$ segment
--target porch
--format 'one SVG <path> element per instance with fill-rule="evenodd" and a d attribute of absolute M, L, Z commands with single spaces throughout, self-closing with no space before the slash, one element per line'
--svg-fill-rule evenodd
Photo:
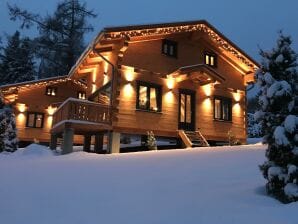
<path fill-rule="evenodd" d="M 74 135 L 80 135 L 84 136 L 84 151 L 90 151 L 91 147 L 91 139 L 94 135 L 94 151 L 97 153 L 103 153 L 104 134 L 108 134 L 108 152 L 112 153 L 116 153 L 119 151 L 120 139 L 120 134 L 112 132 L 112 110 L 110 106 L 97 103 L 85 100 L 82 100 L 74 98 L 69 98 L 59 106 L 53 115 L 51 134 L 50 148 L 54 150 L 57 146 L 57 139 L 62 137 L 61 149 L 62 147 L 62 154 L 66 154 L 72 152 L 73 146 Z"/>

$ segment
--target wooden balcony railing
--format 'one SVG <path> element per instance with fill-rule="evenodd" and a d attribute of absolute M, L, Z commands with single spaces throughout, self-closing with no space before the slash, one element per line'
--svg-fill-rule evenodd
<path fill-rule="evenodd" d="M 100 104 L 85 100 L 81 100 L 73 98 L 68 98 L 65 102 L 61 104 L 55 112 L 53 116 L 53 121 L 52 125 L 53 127 L 59 123 L 59 122 L 66 121 L 76 121 L 87 122 L 107 124 L 111 124 L 111 111 L 110 106 Z"/>

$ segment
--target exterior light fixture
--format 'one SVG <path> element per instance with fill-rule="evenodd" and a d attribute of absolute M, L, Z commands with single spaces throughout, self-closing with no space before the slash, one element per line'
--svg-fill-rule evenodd
<path fill-rule="evenodd" d="M 26 110 L 27 109 L 26 104 L 20 103 L 19 102 L 16 106 L 18 110 L 20 113 L 24 113 Z"/>

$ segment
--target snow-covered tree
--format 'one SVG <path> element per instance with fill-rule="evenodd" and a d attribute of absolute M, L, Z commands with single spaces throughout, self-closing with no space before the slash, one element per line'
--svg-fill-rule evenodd
<path fill-rule="evenodd" d="M 248 120 L 247 131 L 248 137 L 253 138 L 258 138 L 262 136 L 262 129 L 261 125 L 257 122 L 256 122 L 254 118 L 254 114 L 250 113 L 248 113 L 247 116 Z"/>
<path fill-rule="evenodd" d="M 0 152 L 5 151 L 9 152 L 13 152 L 17 150 L 18 144 L 17 133 L 15 116 L 12 109 L 10 105 L 5 105 L 2 94 L 0 92 Z"/>
<path fill-rule="evenodd" d="M 298 135 L 297 131 L 298 121 L 298 112 L 297 95 L 298 79 L 296 69 L 296 60 L 297 56 L 291 47 L 291 38 L 280 33 L 276 47 L 269 52 L 261 51 L 261 55 L 263 59 L 261 69 L 256 72 L 256 76 L 257 84 L 260 88 L 259 103 L 261 108 L 254 114 L 255 118 L 261 126 L 264 134 L 263 142 L 269 144 L 266 153 L 267 161 L 260 167 L 263 174 L 267 181 L 266 187 L 269 194 L 284 202 L 290 202 L 298 199 Z"/>
<path fill-rule="evenodd" d="M 41 62 L 39 70 L 39 77 L 47 77 L 61 75 L 66 75 L 79 57 L 84 49 L 84 35 L 93 30 L 92 25 L 88 23 L 87 19 L 96 17 L 92 10 L 88 10 L 85 3 L 83 3 L 79 0 L 64 0 L 59 2 L 53 15 L 42 16 L 38 14 L 31 13 L 16 6 L 8 5 L 10 15 L 12 20 L 20 19 L 22 23 L 21 28 L 29 28 L 35 24 L 39 31 L 39 35 L 35 40 L 37 55 Z"/>
<path fill-rule="evenodd" d="M 154 138 L 154 133 L 152 131 L 148 131 L 147 134 L 147 145 L 149 150 L 157 150 L 157 146 L 155 136 Z"/>
<path fill-rule="evenodd" d="M 34 69 L 33 55 L 32 50 L 30 44 L 30 40 L 27 38 L 20 38 L 20 34 L 17 30 L 14 35 L 8 37 L 8 42 L 7 46 L 3 48 L 2 60 L 0 65 L 1 69 L 0 82 L 1 85 L 10 83 L 14 83 L 33 80 L 35 72 Z"/>

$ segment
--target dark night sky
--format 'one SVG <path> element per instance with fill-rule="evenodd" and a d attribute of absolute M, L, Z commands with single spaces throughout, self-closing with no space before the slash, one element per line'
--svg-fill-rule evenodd
<path fill-rule="evenodd" d="M 140 1 L 142 0 L 110 1 L 86 0 L 88 7 L 93 9 L 99 16 L 91 21 L 95 28 L 95 32 L 88 35 L 85 41 L 89 42 L 104 26 L 111 26 L 180 21 L 205 19 L 217 28 L 230 39 L 254 58 L 258 60 L 258 46 L 267 49 L 272 47 L 276 39 L 278 30 L 283 29 L 286 34 L 290 34 L 295 42 L 298 42 L 298 18 L 297 14 L 298 8 L 298 1 L 292 0 L 275 1 L 269 0 L 252 0 L 248 1 L 234 0 L 215 0 L 211 1 L 191 0 Z M 0 34 L 2 37 L 4 33 L 12 34 L 18 28 L 20 23 L 10 21 L 7 11 L 6 2 L 14 3 L 30 11 L 43 14 L 51 13 L 54 9 L 58 0 L 50 0 L 46 1 L 40 0 L 0 0 Z M 24 34 L 33 36 L 36 33 L 27 31 Z"/>

